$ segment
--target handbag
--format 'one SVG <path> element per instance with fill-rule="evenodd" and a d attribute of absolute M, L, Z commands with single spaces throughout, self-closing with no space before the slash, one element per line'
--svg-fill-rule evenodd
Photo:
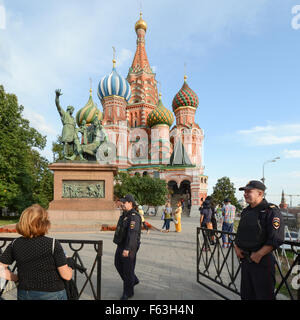
<path fill-rule="evenodd" d="M 213 229 L 213 227 L 212 222 L 208 222 L 206 225 L 208 229 Z"/>
<path fill-rule="evenodd" d="M 79 298 L 79 293 L 75 282 L 73 279 L 67 280 L 63 279 L 67 296 L 68 300 L 78 300 Z M 77 265 L 71 257 L 69 257 L 68 256 L 67 261 L 68 266 L 74 270 L 75 268 L 78 269 L 81 273 L 87 270 L 85 269 L 87 268 L 82 268 L 81 266 Z M 53 238 L 52 249 L 52 255 L 54 255 L 55 238 Z"/>

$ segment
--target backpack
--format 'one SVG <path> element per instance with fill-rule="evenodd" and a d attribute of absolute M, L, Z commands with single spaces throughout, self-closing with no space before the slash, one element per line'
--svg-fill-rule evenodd
<path fill-rule="evenodd" d="M 201 215 L 204 215 L 206 220 L 209 220 L 210 222 L 212 214 L 212 209 L 209 207 L 202 207 L 201 212 L 200 210 Z"/>

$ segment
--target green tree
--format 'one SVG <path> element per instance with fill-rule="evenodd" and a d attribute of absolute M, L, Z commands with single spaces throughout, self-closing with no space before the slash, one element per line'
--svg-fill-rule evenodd
<path fill-rule="evenodd" d="M 53 158 L 53 162 L 57 161 L 58 160 L 63 160 L 64 158 L 63 152 L 64 146 L 63 148 L 62 138 L 60 134 L 58 137 L 57 135 L 57 140 L 54 142 L 52 142 L 52 148 Z"/>
<path fill-rule="evenodd" d="M 237 200 L 235 196 L 235 192 L 236 190 L 233 183 L 231 183 L 230 179 L 227 177 L 223 177 L 219 179 L 218 180 L 216 184 L 213 188 L 212 198 L 214 203 L 218 205 L 222 205 L 224 203 L 224 199 L 226 198 L 230 199 L 231 203 L 236 206 L 237 210 L 241 211 L 241 207 Z"/>
<path fill-rule="evenodd" d="M 0 85 L 0 209 L 6 207 L 10 210 L 19 213 L 34 202 L 39 202 L 46 206 L 51 199 L 50 194 L 53 187 L 52 174 L 48 168 L 48 163 L 46 159 L 41 157 L 38 150 L 43 150 L 46 144 L 46 137 L 41 135 L 38 131 L 30 126 L 28 120 L 23 118 L 22 114 L 24 107 L 18 104 L 17 97 L 13 94 L 9 94 L 5 92 L 3 86 Z"/>
<path fill-rule="evenodd" d="M 145 176 L 135 175 L 131 177 L 128 173 L 119 172 L 115 179 L 114 193 L 117 197 L 121 198 L 127 194 L 132 194 L 135 198 L 138 203 L 142 205 L 157 206 L 165 204 L 166 199 L 168 194 L 167 182 L 158 178 L 153 178 L 148 175 Z"/>

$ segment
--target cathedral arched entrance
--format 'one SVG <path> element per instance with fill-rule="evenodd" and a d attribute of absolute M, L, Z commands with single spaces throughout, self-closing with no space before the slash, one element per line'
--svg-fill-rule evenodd
<path fill-rule="evenodd" d="M 178 201 L 183 199 L 183 214 L 185 215 L 189 215 L 189 211 L 191 206 L 191 192 L 190 181 L 186 180 L 182 180 L 180 184 L 173 180 L 172 180 L 168 182 L 169 196 L 169 200 L 171 201 L 171 205 L 174 210 L 176 209 Z"/>
<path fill-rule="evenodd" d="M 189 214 L 191 206 L 191 182 L 187 180 L 183 180 L 180 184 L 179 190 L 180 194 L 180 200 L 183 200 L 183 214 L 189 216 Z"/>
<path fill-rule="evenodd" d="M 190 196 L 191 192 L 190 181 L 186 180 L 183 180 L 180 184 L 179 190 L 180 194 L 189 194 Z"/>
<path fill-rule="evenodd" d="M 179 189 L 176 181 L 172 180 L 168 182 L 168 183 L 169 194 L 172 196 L 175 194 L 179 194 Z"/>

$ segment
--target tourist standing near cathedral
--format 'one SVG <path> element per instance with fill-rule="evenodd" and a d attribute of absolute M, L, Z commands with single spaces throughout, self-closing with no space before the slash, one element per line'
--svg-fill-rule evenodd
<path fill-rule="evenodd" d="M 137 208 L 141 218 L 141 221 L 144 227 L 147 232 L 147 234 L 150 233 L 149 227 L 147 225 L 145 221 L 144 215 L 144 211 L 142 206 L 140 204 Z"/>
<path fill-rule="evenodd" d="M 172 219 L 172 209 L 170 201 L 167 201 L 166 206 L 165 204 L 164 215 L 164 222 L 163 226 L 161 230 L 162 233 L 165 226 L 166 230 L 165 232 L 169 232 L 170 227 L 170 223 Z"/>
<path fill-rule="evenodd" d="M 181 223 L 182 207 L 182 202 L 179 200 L 177 204 L 177 207 L 174 214 L 174 218 L 175 228 L 176 232 L 181 232 Z"/>
<path fill-rule="evenodd" d="M 224 199 L 224 205 L 222 209 L 223 222 L 222 227 L 222 231 L 232 233 L 233 231 L 234 222 L 236 210 L 236 206 L 232 205 L 229 198 Z M 231 240 L 230 239 L 229 235 L 227 234 L 222 233 L 222 236 L 223 248 L 228 248 L 230 245 Z"/>
<path fill-rule="evenodd" d="M 120 200 L 122 204 L 123 212 L 119 219 L 113 241 L 117 246 L 115 257 L 115 266 L 123 281 L 123 292 L 121 300 L 127 300 L 134 295 L 134 286 L 138 284 L 139 280 L 135 274 L 136 256 L 140 246 L 141 228 L 141 218 L 137 211 L 134 209 L 136 205 L 134 197 L 129 194 Z"/>

